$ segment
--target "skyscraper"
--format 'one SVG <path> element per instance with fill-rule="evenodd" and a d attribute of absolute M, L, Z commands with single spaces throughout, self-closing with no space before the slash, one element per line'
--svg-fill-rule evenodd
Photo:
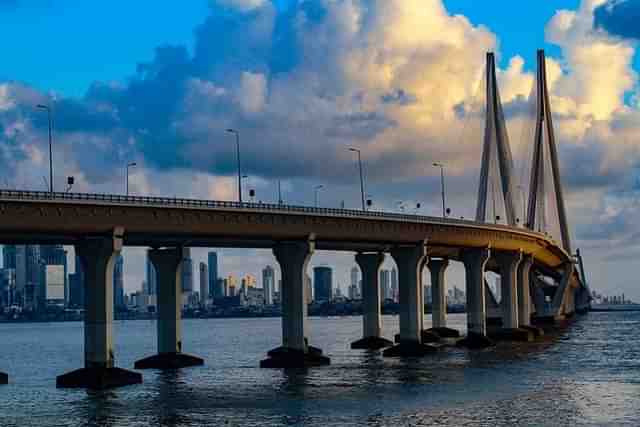
<path fill-rule="evenodd" d="M 80 257 L 76 255 L 75 260 L 75 273 L 70 275 L 69 276 L 69 306 L 75 308 L 84 308 L 84 273 L 83 268 Z"/>
<path fill-rule="evenodd" d="M 398 280 L 396 267 L 391 270 L 391 291 L 392 295 L 391 299 L 393 299 L 396 303 L 398 300 Z"/>
<path fill-rule="evenodd" d="M 146 279 L 145 283 L 146 285 L 146 289 L 143 289 L 143 293 L 147 295 L 156 295 L 157 291 L 157 276 L 155 268 L 149 257 L 149 251 L 147 251 L 146 270 Z"/>
<path fill-rule="evenodd" d="M 208 252 L 208 261 L 209 283 L 209 295 L 213 298 L 220 298 L 224 296 L 224 292 L 223 288 L 219 286 L 218 277 L 219 279 L 218 270 L 218 260 L 216 252 Z"/>
<path fill-rule="evenodd" d="M 273 305 L 273 294 L 275 282 L 275 272 L 273 268 L 269 265 L 262 270 L 262 286 L 264 290 L 265 300 L 265 305 Z"/>
<path fill-rule="evenodd" d="M 184 294 L 189 294 L 193 292 L 193 261 L 192 261 L 190 248 L 184 248 L 182 264 L 182 290 Z"/>
<path fill-rule="evenodd" d="M 68 303 L 70 293 L 68 287 L 67 277 L 68 273 L 67 262 L 67 254 L 62 245 L 42 245 L 40 248 L 40 263 L 41 267 L 40 280 L 37 293 L 38 305 L 43 308 L 47 300 L 55 300 L 58 305 L 60 298 L 59 292 L 60 280 L 62 280 L 62 296 L 63 304 Z M 49 268 L 49 266 L 57 266 L 62 268 Z M 62 279 L 55 277 L 62 275 Z"/>
<path fill-rule="evenodd" d="M 391 283 L 391 275 L 389 270 L 380 270 L 380 278 L 381 298 L 384 300 L 389 299 L 393 299 L 393 295 Z"/>
<path fill-rule="evenodd" d="M 330 301 L 332 298 L 332 292 L 333 288 L 332 283 L 332 269 L 329 267 L 314 267 L 314 299 L 316 302 L 321 301 Z"/>
<path fill-rule="evenodd" d="M 16 269 L 16 255 L 17 249 L 16 245 L 4 245 L 3 250 L 3 269 Z"/>
<path fill-rule="evenodd" d="M 199 266 L 200 288 L 200 305 L 205 306 L 209 297 L 209 282 L 208 267 L 204 262 L 200 262 Z"/>
<path fill-rule="evenodd" d="M 114 310 L 121 310 L 125 307 L 124 294 L 124 259 L 122 255 L 118 255 L 115 262 L 113 275 L 114 295 Z"/>

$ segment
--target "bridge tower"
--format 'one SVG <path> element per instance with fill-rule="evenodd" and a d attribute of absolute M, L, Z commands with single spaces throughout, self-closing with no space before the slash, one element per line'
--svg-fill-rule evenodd
<path fill-rule="evenodd" d="M 563 248 L 571 254 L 571 244 L 562 186 L 558 157 L 547 85 L 546 62 L 544 50 L 538 50 L 537 57 L 538 66 L 536 92 L 536 117 L 534 146 L 531 173 L 526 226 L 531 230 L 544 229 L 546 225 L 546 202 L 545 197 L 548 191 L 553 191 L 557 212 Z M 553 181 L 551 185 L 547 182 L 549 178 Z"/>
<path fill-rule="evenodd" d="M 513 163 L 509 140 L 498 88 L 494 53 L 490 52 L 487 54 L 486 77 L 486 117 L 483 150 L 477 203 L 476 220 L 480 222 L 487 222 L 487 200 L 489 195 L 490 175 L 492 171 L 492 165 L 497 166 L 499 180 L 499 189 L 492 188 L 491 193 L 498 190 L 503 194 L 507 225 L 516 226 L 517 222 L 516 218 L 512 177 L 513 173 Z M 495 194 L 492 194 L 493 199 L 495 204 Z"/>

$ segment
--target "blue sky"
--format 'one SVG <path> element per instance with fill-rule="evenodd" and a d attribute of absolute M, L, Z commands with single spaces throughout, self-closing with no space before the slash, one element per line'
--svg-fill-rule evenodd
<path fill-rule="evenodd" d="M 191 0 L 187 2 L 171 2 L 144 0 L 111 0 L 107 2 L 96 2 L 77 0 L 41 0 L 31 2 L 21 1 L 12 6 L 0 7 L 0 49 L 5 59 L 0 70 L 0 80 L 17 79 L 28 83 L 42 90 L 53 90 L 69 96 L 82 96 L 92 82 L 124 79 L 134 74 L 138 63 L 152 60 L 155 47 L 166 44 L 183 45 L 192 48 L 194 40 L 194 28 L 203 22 L 209 12 L 210 2 L 206 0 Z M 485 25 L 499 36 L 502 64 L 514 55 L 523 55 L 529 68 L 534 64 L 536 49 L 544 45 L 552 55 L 559 49 L 544 43 L 544 27 L 558 9 L 576 9 L 580 0 L 570 0 L 506 2 L 492 2 L 494 6 L 488 6 L 486 1 L 464 0 L 444 0 L 445 5 L 451 14 L 464 14 L 476 25 Z M 288 0 L 276 2 L 282 10 L 287 8 Z"/>

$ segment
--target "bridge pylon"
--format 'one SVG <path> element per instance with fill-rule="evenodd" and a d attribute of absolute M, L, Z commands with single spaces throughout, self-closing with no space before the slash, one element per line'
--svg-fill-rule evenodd
<path fill-rule="evenodd" d="M 547 82 L 545 50 L 538 50 L 537 55 L 538 68 L 537 73 L 536 96 L 536 117 L 534 146 L 530 182 L 526 227 L 534 231 L 538 228 L 542 230 L 546 227 L 546 195 L 548 191 L 553 191 L 553 197 L 549 200 L 555 203 L 558 217 L 562 246 L 568 253 L 572 254 L 570 236 L 563 194 L 563 190 L 551 110 Z M 553 181 L 550 186 L 547 182 L 550 178 Z"/>
<path fill-rule="evenodd" d="M 517 225 L 513 186 L 513 162 L 503 109 L 501 104 L 496 75 L 495 54 L 491 52 L 487 54 L 486 77 L 486 117 L 483 150 L 477 203 L 476 220 L 480 222 L 487 222 L 487 200 L 489 195 L 490 177 L 492 170 L 492 165 L 496 165 L 499 177 L 499 185 L 497 190 L 491 183 L 491 191 L 494 202 L 494 216 L 495 214 L 495 191 L 500 189 L 503 196 L 507 224 L 513 226 Z M 492 218 L 491 222 L 497 221 L 497 218 Z"/>

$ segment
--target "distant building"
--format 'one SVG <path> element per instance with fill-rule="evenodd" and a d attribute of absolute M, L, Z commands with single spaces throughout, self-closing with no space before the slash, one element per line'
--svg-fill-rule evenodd
<path fill-rule="evenodd" d="M 146 270 L 146 276 L 145 287 L 143 290 L 143 294 L 148 295 L 157 295 L 157 275 L 156 270 L 151 261 L 149 255 L 149 250 L 147 251 Z"/>
<path fill-rule="evenodd" d="M 187 295 L 187 299 L 193 291 L 194 286 L 193 273 L 193 262 L 191 256 L 191 252 L 190 248 L 184 248 L 182 263 L 182 287 L 183 295 Z"/>
<path fill-rule="evenodd" d="M 119 255 L 116 260 L 114 267 L 113 277 L 114 293 L 114 307 L 116 311 L 120 311 L 126 308 L 125 300 L 124 295 L 124 259 L 122 255 Z"/>
<path fill-rule="evenodd" d="M 223 288 L 218 285 L 222 284 L 218 281 L 219 276 L 218 267 L 218 258 L 216 252 L 208 252 L 209 288 L 208 295 L 212 298 L 217 298 L 224 297 L 225 293 Z"/>
<path fill-rule="evenodd" d="M 273 295 L 275 284 L 275 272 L 273 268 L 269 265 L 262 270 L 262 287 L 264 291 L 265 301 L 265 305 L 273 305 Z"/>
<path fill-rule="evenodd" d="M 11 269 L 16 270 L 16 257 L 17 247 L 14 245 L 4 245 L 3 250 L 3 269 Z"/>
<path fill-rule="evenodd" d="M 67 254 L 62 245 L 42 245 L 39 249 L 40 279 L 36 289 L 37 308 L 43 309 L 48 305 L 64 306 L 68 299 L 67 272 Z M 62 280 L 61 288 L 62 292 L 61 299 L 58 294 L 58 280 Z M 59 268 L 47 268 L 51 266 L 55 266 Z"/>
<path fill-rule="evenodd" d="M 390 298 L 396 302 L 397 302 L 399 298 L 398 279 L 396 267 L 391 270 L 391 291 L 392 297 Z"/>
<path fill-rule="evenodd" d="M 64 306 L 65 300 L 65 282 L 64 265 L 43 265 L 42 290 L 43 294 L 39 295 L 40 302 L 39 307 L 44 309 L 48 306 Z"/>
<path fill-rule="evenodd" d="M 332 269 L 329 267 L 324 267 L 315 267 L 313 271 L 314 273 L 314 280 L 313 284 L 314 290 L 314 299 L 316 302 L 325 301 L 331 301 L 332 297 L 333 284 L 332 281 Z"/>
<path fill-rule="evenodd" d="M 0 270 L 0 305 L 4 307 L 8 307 L 14 305 L 18 305 L 15 299 L 15 290 L 16 286 L 15 281 L 15 269 L 11 268 L 4 268 Z"/>
<path fill-rule="evenodd" d="M 245 306 L 263 306 L 265 298 L 264 291 L 265 290 L 253 287 L 247 287 L 242 294 L 241 300 L 241 304 Z"/>
<path fill-rule="evenodd" d="M 381 294 L 382 300 L 393 299 L 393 295 L 391 283 L 391 274 L 389 270 L 385 270 L 381 269 L 379 275 Z"/>
<path fill-rule="evenodd" d="M 206 306 L 209 295 L 209 278 L 208 267 L 206 263 L 200 262 L 199 266 L 200 290 L 200 294 L 199 296 L 201 306 Z"/>
<path fill-rule="evenodd" d="M 307 305 L 311 304 L 313 300 L 313 296 L 312 281 L 310 276 L 305 272 L 304 280 L 304 284 L 306 293 L 306 299 Z M 278 304 L 280 303 L 280 294 L 279 292 L 274 294 L 274 302 Z M 280 287 L 281 285 L 281 280 L 280 282 Z"/>

